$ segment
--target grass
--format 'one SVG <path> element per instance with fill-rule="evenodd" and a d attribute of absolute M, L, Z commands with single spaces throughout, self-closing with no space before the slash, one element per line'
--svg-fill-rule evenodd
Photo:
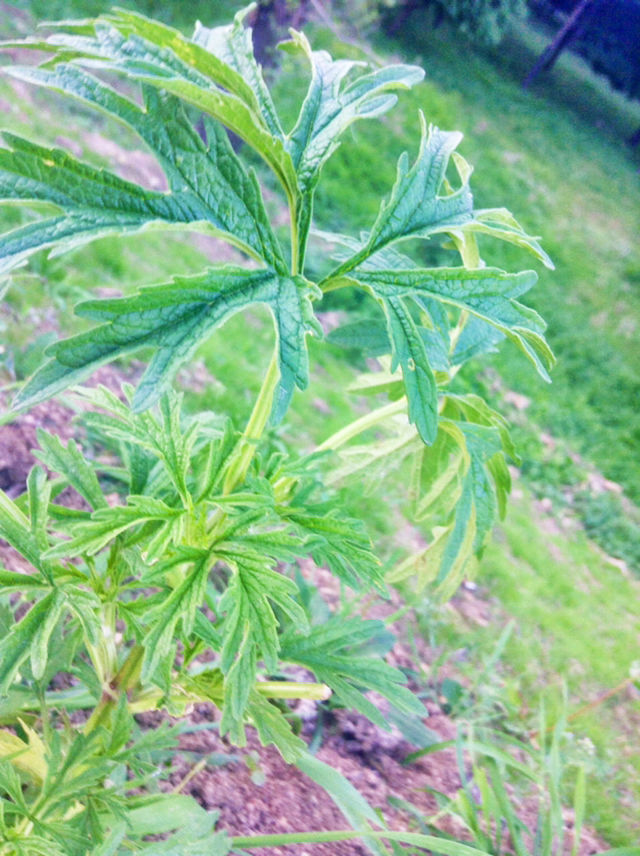
<path fill-rule="evenodd" d="M 376 214 L 379 198 L 393 184 L 397 154 L 417 147 L 417 109 L 424 109 L 428 120 L 466 132 L 461 152 L 475 165 L 474 188 L 479 205 L 509 205 L 531 231 L 540 233 L 558 268 L 554 275 L 543 272 L 533 300 L 550 322 L 549 337 L 560 358 L 552 387 L 543 386 L 513 349 L 461 377 L 461 384 L 491 388 L 497 371 L 502 384 L 529 396 L 532 402 L 516 428 L 532 487 L 560 503 L 566 487 L 580 484 L 585 470 L 568 456 L 569 445 L 561 443 L 543 467 L 540 429 L 544 428 L 580 450 L 587 465 L 597 465 L 637 500 L 640 492 L 639 419 L 633 404 L 639 393 L 638 355 L 633 336 L 640 314 L 640 249 L 637 244 L 639 190 L 636 159 L 619 142 L 640 120 L 633 109 L 606 93 L 578 62 L 568 57 L 535 93 L 524 95 L 516 85 L 539 42 L 529 30 L 502 48 L 499 55 L 477 55 L 442 31 L 434 35 L 415 26 L 412 44 L 376 43 L 379 54 L 403 53 L 429 70 L 426 82 L 403 98 L 381 126 L 360 125 L 325 168 L 316 212 L 319 224 L 347 230 L 369 227 Z M 508 691 L 526 720 L 540 696 L 560 698 L 560 682 L 566 678 L 572 710 L 623 681 L 635 655 L 640 627 L 637 581 L 623 577 L 577 528 L 557 535 L 547 530 L 525 485 L 481 565 L 481 582 L 500 605 L 500 616 L 516 618 L 517 627 L 502 656 Z M 149 234 L 122 241 L 104 240 L 57 260 L 37 259 L 10 294 L 16 319 L 52 305 L 67 330 L 69 304 L 97 286 L 123 289 L 201 268 L 207 260 L 191 241 Z M 640 805 L 640 762 L 631 725 L 640 721 L 638 701 L 616 696 L 594 712 L 574 722 L 576 735 L 590 737 L 597 749 L 599 768 L 590 789 L 589 818 L 613 846 L 635 842 Z M 255 364 L 266 366 L 272 335 L 266 312 L 233 319 L 201 349 L 198 360 L 183 376 L 188 406 L 230 413 L 239 423 L 245 419 L 260 381 Z M 337 347 L 312 341 L 313 382 L 308 392 L 297 394 L 287 423 L 271 435 L 274 446 L 296 440 L 309 448 L 348 420 L 360 402 L 340 392 L 358 370 Z M 4 80 L 0 85 L 5 123 L 18 133 L 53 142 L 59 135 L 81 147 L 88 158 L 87 130 L 110 134 L 108 121 L 41 92 L 20 96 Z M 358 483 L 344 489 L 345 503 L 367 520 L 382 558 L 387 561 L 401 549 L 394 528 L 405 499 L 402 473 L 385 486 L 384 502 L 375 495 L 363 497 Z M 454 649 L 465 646 L 472 670 L 495 644 L 497 627 L 475 628 L 455 622 L 439 629 L 440 638 Z M 637 527 L 623 509 L 594 508 L 592 499 L 584 501 L 592 532 L 605 530 L 610 543 L 637 544 Z M 2 337 L 19 377 L 37 362 L 44 341 L 32 347 L 29 328 L 11 323 Z M 488 244 L 485 253 L 491 263 L 515 269 L 530 263 L 518 252 Z M 59 8 L 33 0 L 26 6 L 47 16 L 93 12 L 84 0 Z M 317 30 L 314 41 L 336 53 L 360 55 L 358 49 L 339 47 L 331 31 Z M 281 88 L 277 93 L 285 113 L 292 114 L 297 91 Z M 446 258 L 446 250 L 423 248 L 424 258 Z M 313 265 L 325 264 L 323 248 L 311 248 Z M 595 127 L 591 119 L 596 103 L 606 129 Z M 234 3 L 216 5 L 222 19 Z M 189 17 L 200 14 L 197 4 L 189 4 Z M 120 136 L 123 147 L 133 142 Z"/>

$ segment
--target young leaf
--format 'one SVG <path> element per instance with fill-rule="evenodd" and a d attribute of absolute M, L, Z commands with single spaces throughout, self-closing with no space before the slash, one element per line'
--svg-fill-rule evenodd
<path fill-rule="evenodd" d="M 374 690 L 386 698 L 401 711 L 416 715 L 425 715 L 421 704 L 405 686 L 406 679 L 400 671 L 390 666 L 376 653 L 372 654 L 365 648 L 384 628 L 382 622 L 362 619 L 358 617 L 347 619 L 334 617 L 321 626 L 314 627 L 306 637 L 293 630 L 286 633 L 281 640 L 281 658 L 297 663 L 311 670 L 319 681 L 328 685 L 345 705 L 357 709 L 382 728 L 389 727 L 380 711 L 363 695 L 363 691 Z"/>
<path fill-rule="evenodd" d="M 292 41 L 284 46 L 301 50 L 308 59 L 312 72 L 309 88 L 295 126 L 287 138 L 287 146 L 297 173 L 301 196 L 298 213 L 299 257 L 304 260 L 305 247 L 312 216 L 313 195 L 322 166 L 339 145 L 339 138 L 348 127 L 359 119 L 375 117 L 389 110 L 398 100 L 391 90 L 409 88 L 423 80 L 424 71 L 419 67 L 400 65 L 389 66 L 361 76 L 345 86 L 342 82 L 352 69 L 365 63 L 346 60 L 333 60 L 326 51 L 313 51 L 304 34 L 292 30 Z"/>
<path fill-rule="evenodd" d="M 50 610 L 58 611 L 59 598 L 54 590 L 47 594 L 31 607 L 25 616 L 17 623 L 13 625 L 11 629 L 0 642 L 0 696 L 6 692 L 23 662 L 30 656 L 33 644 L 43 622 L 47 620 Z"/>
<path fill-rule="evenodd" d="M 58 437 L 38 428 L 37 434 L 40 450 L 35 453 L 51 470 L 62 475 L 73 488 L 95 509 L 106 508 L 107 504 L 95 473 L 73 439 L 69 440 L 66 449 Z"/>
<path fill-rule="evenodd" d="M 227 615 L 223 627 L 224 641 L 220 664 L 225 676 L 225 702 L 222 728 L 228 730 L 234 721 L 241 718 L 255 680 L 256 661 L 260 655 L 269 671 L 276 671 L 277 657 L 280 645 L 277 632 L 278 624 L 272 605 L 276 605 L 288 615 L 297 627 L 306 628 L 307 621 L 304 611 L 295 599 L 297 587 L 293 581 L 272 569 L 270 561 L 254 551 L 246 551 L 228 554 L 217 550 L 219 556 L 234 566 L 231 580 L 220 602 L 220 610 Z"/>
<path fill-rule="evenodd" d="M 432 126 L 427 129 L 423 114 L 420 113 L 422 132 L 420 149 L 415 164 L 410 169 L 407 154 L 403 154 L 399 160 L 396 181 L 388 200 L 383 203 L 364 247 L 340 266 L 332 276 L 337 276 L 356 267 L 367 258 L 394 241 L 411 237 L 427 237 L 437 233 L 452 232 L 473 219 L 473 202 L 467 175 L 458 190 L 439 195 L 443 185 L 450 156 L 463 137 L 459 132 L 445 132 Z"/>
<path fill-rule="evenodd" d="M 77 314 L 104 322 L 101 326 L 51 346 L 52 359 L 33 376 L 14 401 L 17 408 L 27 407 L 45 399 L 85 377 L 102 364 L 145 346 L 155 346 L 156 353 L 141 380 L 133 400 L 134 409 L 143 410 L 155 402 L 175 372 L 193 353 L 201 341 L 232 314 L 252 304 L 265 302 L 273 313 L 278 338 L 280 362 L 280 386 L 274 406 L 274 418 L 282 418 L 296 386 L 303 390 L 308 382 L 308 361 L 305 338 L 313 324 L 309 285 L 300 277 L 281 277 L 272 271 L 252 271 L 226 265 L 192 277 L 178 277 L 168 284 L 144 288 L 136 295 L 119 299 L 88 301 L 77 308 Z"/>
<path fill-rule="evenodd" d="M 5 540 L 34 566 L 38 570 L 43 571 L 40 552 L 39 539 L 33 531 L 29 520 L 18 507 L 4 492 L 0 489 L 0 537 Z"/>
<path fill-rule="evenodd" d="M 308 506 L 304 508 L 281 508 L 280 513 L 283 518 L 293 523 L 300 532 L 311 536 L 310 551 L 315 562 L 320 566 L 327 565 L 333 573 L 351 587 L 357 590 L 372 583 L 384 591 L 383 580 L 379 560 L 372 550 L 371 540 L 360 521 L 347 517 L 338 510 L 327 510 L 321 507 Z"/>
<path fill-rule="evenodd" d="M 179 519 L 184 513 L 183 508 L 172 508 L 161 500 L 148 497 L 129 496 L 127 505 L 102 508 L 92 514 L 91 520 L 74 525 L 71 530 L 72 538 L 68 541 L 63 541 L 51 548 L 46 554 L 45 558 L 71 558 L 81 555 L 94 555 L 121 533 L 132 527 L 148 521 L 167 521 L 180 523 Z"/>

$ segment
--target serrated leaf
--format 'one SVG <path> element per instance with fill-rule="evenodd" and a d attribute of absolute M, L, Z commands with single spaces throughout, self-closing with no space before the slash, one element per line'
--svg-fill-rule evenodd
<path fill-rule="evenodd" d="M 49 655 L 49 643 L 53 632 L 61 616 L 66 600 L 63 592 L 59 589 L 55 589 L 49 608 L 31 639 L 30 646 L 30 660 L 32 673 L 35 680 L 40 680 L 44 675 Z"/>
<path fill-rule="evenodd" d="M 0 758 L 8 761 L 17 769 L 27 774 L 31 780 L 38 784 L 42 784 L 47 774 L 46 750 L 42 741 L 35 731 L 20 720 L 20 725 L 27 737 L 27 743 L 13 734 L 4 730 L 0 730 Z"/>
<path fill-rule="evenodd" d="M 554 358 L 543 336 L 546 325 L 535 311 L 521 304 L 516 298 L 527 292 L 537 282 L 537 275 L 532 271 L 511 274 L 492 268 L 469 270 L 462 268 L 438 268 L 382 271 L 378 270 L 372 271 L 361 269 L 350 274 L 350 279 L 369 288 L 375 297 L 385 300 L 398 297 L 424 297 L 468 311 L 472 315 L 490 324 L 514 342 L 532 362 L 544 380 L 549 380 L 546 368 L 553 366 Z"/>
<path fill-rule="evenodd" d="M 77 307 L 77 314 L 104 322 L 96 328 L 51 346 L 49 352 L 54 356 L 31 379 L 16 398 L 14 406 L 20 408 L 30 406 L 49 397 L 85 377 L 102 364 L 146 346 L 155 347 L 156 353 L 141 380 L 133 400 L 133 409 L 144 410 L 156 401 L 174 373 L 193 353 L 203 339 L 232 314 L 254 303 L 265 303 L 272 311 L 277 331 L 280 363 L 280 385 L 274 404 L 274 418 L 283 418 L 295 386 L 303 390 L 308 382 L 308 360 L 305 338 L 313 325 L 309 285 L 300 277 L 281 277 L 272 271 L 252 271 L 226 265 L 192 277 L 177 277 L 170 284 L 147 287 L 131 297 L 86 302 Z"/>
<path fill-rule="evenodd" d="M 203 604 L 211 559 L 206 551 L 198 551 L 199 555 L 192 568 L 187 571 L 182 581 L 165 599 L 148 611 L 145 620 L 150 623 L 151 630 L 144 637 L 145 656 L 141 678 L 145 682 L 150 680 L 160 665 L 162 660 L 171 651 L 178 622 L 182 622 L 182 632 L 185 637 L 191 634 L 199 607 Z"/>
<path fill-rule="evenodd" d="M 150 86 L 170 92 L 219 120 L 256 150 L 275 172 L 292 199 L 296 194 L 297 180 L 291 159 L 281 139 L 268 128 L 253 90 L 253 103 L 249 103 L 252 87 L 240 79 L 235 69 L 227 63 L 216 62 L 215 57 L 200 44 L 175 36 L 170 29 L 123 10 L 88 23 L 88 31 L 82 35 L 56 33 L 44 42 L 40 41 L 33 46 L 54 52 L 54 58 L 46 63 L 49 67 L 73 61 L 75 65 L 84 65 L 125 73 L 130 77 Z M 28 40 L 21 46 L 30 47 Z"/>
<path fill-rule="evenodd" d="M 222 729 L 229 730 L 234 722 L 241 718 L 255 680 L 256 664 L 258 657 L 264 660 L 268 670 L 275 671 L 280 644 L 278 636 L 278 621 L 271 605 L 276 605 L 288 615 L 297 627 L 306 628 L 307 620 L 303 609 L 295 599 L 297 587 L 293 581 L 273 570 L 268 559 L 252 551 L 232 554 L 219 553 L 223 559 L 233 565 L 232 577 L 220 602 L 220 609 L 226 616 L 223 626 L 223 643 L 220 665 L 225 677 L 225 702 Z"/>
<path fill-rule="evenodd" d="M 254 689 L 249 696 L 246 713 L 251 719 L 257 730 L 262 746 L 275 745 L 287 763 L 295 763 L 306 749 L 306 745 L 302 739 L 293 733 L 290 724 L 280 710 Z"/>
<path fill-rule="evenodd" d="M 98 552 L 119 534 L 132 527 L 148 521 L 176 521 L 184 514 L 184 509 L 170 507 L 161 500 L 150 497 L 129 496 L 127 505 L 102 508 L 92 514 L 91 520 L 74 525 L 71 530 L 72 534 L 71 540 L 61 542 L 47 551 L 46 558 L 70 558 L 84 554 L 91 556 Z"/>
<path fill-rule="evenodd" d="M 4 235 L 0 240 L 1 273 L 21 263 L 36 250 L 54 246 L 57 252 L 77 246 L 104 235 L 135 232 L 145 228 L 200 228 L 222 237 L 243 251 L 282 272 L 286 270 L 282 252 L 272 230 L 254 173 L 247 173 L 234 152 L 223 128 L 216 123 L 206 122 L 206 144 L 189 121 L 179 100 L 146 89 L 144 110 L 75 66 L 60 66 L 53 71 L 29 67 L 22 75 L 24 79 L 73 94 L 102 108 L 129 124 L 151 148 L 166 174 L 172 192 L 166 193 L 149 190 L 79 161 L 64 150 L 43 148 L 13 135 L 4 135 L 12 150 L 0 150 L 0 199 L 33 200 L 50 203 L 64 210 L 64 215 L 30 223 Z"/>
<path fill-rule="evenodd" d="M 477 355 L 488 353 L 494 353 L 498 351 L 498 345 L 505 337 L 504 333 L 479 317 L 471 317 L 466 323 L 456 343 L 451 359 L 452 365 L 461 365 Z"/>
<path fill-rule="evenodd" d="M 42 623 L 46 619 L 50 609 L 57 603 L 56 593 L 52 591 L 46 595 L 31 607 L 25 616 L 13 626 L 0 642 L 0 696 L 6 692 L 23 662 L 29 657 L 34 640 Z"/>
<path fill-rule="evenodd" d="M 388 724 L 376 706 L 364 696 L 363 692 L 374 690 L 386 698 L 401 711 L 416 715 L 424 715 L 424 710 L 418 699 L 404 686 L 406 679 L 400 671 L 388 665 L 378 654 L 367 652 L 367 644 L 385 628 L 382 622 L 362 619 L 355 617 L 348 619 L 334 617 L 321 626 L 313 628 L 307 636 L 289 630 L 282 638 L 281 658 L 297 663 L 311 670 L 319 681 L 328 685 L 345 705 L 357 709 L 382 728 L 389 728 Z"/>
<path fill-rule="evenodd" d="M 335 60 L 325 51 L 313 51 L 304 34 L 291 30 L 292 42 L 287 45 L 302 51 L 310 63 L 312 75 L 308 90 L 295 126 L 288 136 L 287 143 L 298 178 L 301 196 L 298 212 L 299 258 L 304 259 L 306 242 L 312 216 L 313 194 L 322 166 L 339 145 L 339 137 L 356 120 L 378 116 L 390 109 L 398 99 L 390 90 L 407 89 L 423 80 L 424 71 L 416 66 L 392 65 L 360 76 L 346 85 L 344 81 L 351 70 L 366 63 L 347 60 Z"/>
<path fill-rule="evenodd" d="M 37 569 L 43 571 L 38 537 L 33 533 L 29 520 L 18 507 L 4 492 L 0 489 L 0 537 L 4 539 Z"/>
<path fill-rule="evenodd" d="M 408 401 L 408 414 L 410 422 L 414 423 L 423 441 L 430 445 L 435 439 L 438 423 L 438 400 L 435 379 L 427 355 L 425 343 L 409 311 L 401 297 L 390 296 L 382 299 L 393 349 L 392 373 L 400 363 L 402 371 L 405 389 Z"/>
<path fill-rule="evenodd" d="M 232 24 L 209 29 L 197 21 L 192 41 L 203 47 L 221 61 L 225 69 L 231 69 L 237 73 L 237 79 L 243 86 L 249 88 L 250 98 L 245 95 L 244 100 L 249 103 L 253 100 L 257 107 L 265 124 L 274 136 L 283 137 L 283 131 L 272 99 L 254 55 L 252 32 L 250 28 L 245 26 L 248 9 L 243 9 L 236 14 Z M 237 82 L 234 89 L 222 81 L 217 81 L 240 96 Z"/>
<path fill-rule="evenodd" d="M 37 430 L 37 436 L 40 447 L 36 454 L 50 469 L 64 477 L 67 481 L 89 504 L 93 509 L 106 508 L 107 504 L 94 470 L 90 465 L 74 440 L 70 439 L 65 449 L 59 438 L 41 429 Z"/>
<path fill-rule="evenodd" d="M 31 530 L 40 551 L 45 551 L 48 547 L 47 525 L 49 500 L 51 493 L 51 487 L 46 474 L 41 467 L 35 466 L 30 471 L 27 480 L 27 489 Z"/>
<path fill-rule="evenodd" d="M 380 589 L 384 591 L 380 563 L 372 549 L 372 543 L 361 522 L 347 516 L 339 510 L 333 509 L 329 510 L 312 506 L 302 509 L 281 507 L 280 512 L 282 517 L 295 525 L 302 534 L 312 535 L 311 554 L 318 566 L 327 565 L 333 573 L 351 587 L 357 590 L 372 583 Z"/>
<path fill-rule="evenodd" d="M 427 129 L 423 114 L 420 114 L 422 132 L 420 149 L 415 163 L 410 168 L 408 156 L 405 152 L 398 161 L 397 177 L 390 196 L 382 205 L 364 247 L 340 266 L 332 277 L 352 270 L 369 257 L 394 241 L 411 237 L 428 237 L 434 234 L 452 232 L 473 219 L 473 200 L 468 184 L 468 175 L 457 191 L 446 192 L 441 195 L 447 167 L 450 156 L 463 137 L 459 132 L 445 132 L 432 126 Z"/>

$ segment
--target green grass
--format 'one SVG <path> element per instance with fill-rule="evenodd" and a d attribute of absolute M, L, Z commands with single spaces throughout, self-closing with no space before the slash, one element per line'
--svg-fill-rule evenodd
<path fill-rule="evenodd" d="M 640 581 L 625 577 L 596 551 L 581 531 L 558 535 L 543 529 L 553 521 L 536 511 L 528 494 L 511 504 L 508 520 L 498 532 L 483 561 L 481 577 L 484 597 L 499 603 L 496 619 L 505 623 L 510 616 L 516 620 L 515 629 L 506 646 L 501 665 L 502 695 L 520 708 L 521 723 L 532 722 L 542 698 L 552 718 L 562 707 L 562 687 L 567 684 L 570 715 L 625 680 L 636 657 L 640 618 L 637 605 L 640 594 Z M 640 832 L 637 807 L 640 802 L 640 760 L 634 736 L 640 722 L 640 701 L 621 692 L 569 724 L 576 741 L 589 737 L 596 749 L 596 772 L 589 780 L 588 817 L 608 842 L 621 845 L 636 843 Z M 436 641 L 447 650 L 465 650 L 470 677 L 493 649 L 497 639 L 497 626 L 480 627 L 459 619 L 439 624 Z"/>

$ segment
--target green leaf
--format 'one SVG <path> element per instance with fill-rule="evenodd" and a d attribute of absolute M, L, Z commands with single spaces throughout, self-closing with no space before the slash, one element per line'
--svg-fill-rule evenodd
<path fill-rule="evenodd" d="M 60 589 L 55 589 L 51 603 L 46 615 L 40 623 L 30 642 L 30 660 L 33 677 L 37 680 L 41 679 L 44 675 L 49 655 L 49 643 L 52 634 L 61 616 L 65 603 L 65 597 Z"/>
<path fill-rule="evenodd" d="M 334 574 L 352 588 L 358 590 L 372 583 L 384 592 L 384 587 L 380 561 L 373 552 L 371 540 L 361 522 L 347 516 L 339 509 L 328 509 L 321 507 L 308 506 L 302 509 L 285 507 L 278 510 L 282 517 L 294 524 L 300 532 L 311 536 L 310 553 L 318 566 L 327 565 Z"/>
<path fill-rule="evenodd" d="M 49 547 L 47 531 L 48 511 L 51 490 L 51 485 L 44 470 L 40 466 L 35 466 L 30 471 L 27 480 L 27 488 L 31 531 L 40 551 L 44 551 Z"/>
<path fill-rule="evenodd" d="M 274 136 L 282 138 L 284 134 L 270 94 L 262 75 L 261 69 L 254 56 L 252 30 L 244 24 L 249 9 L 243 9 L 236 14 L 232 24 L 210 29 L 197 22 L 192 41 L 205 48 L 210 54 L 222 61 L 224 68 L 233 70 L 237 75 L 237 79 L 243 86 L 249 89 L 250 97 L 243 98 L 248 104 L 255 103 L 267 128 Z M 239 82 L 234 89 L 220 79 L 219 83 L 239 95 Z"/>
<path fill-rule="evenodd" d="M 484 234 L 511 243 L 532 253 L 549 269 L 554 269 L 553 263 L 548 255 L 539 244 L 537 238 L 528 235 L 509 211 L 504 208 L 475 210 L 473 221 L 463 226 L 461 231 L 466 234 Z"/>
<path fill-rule="evenodd" d="M 402 298 L 390 296 L 382 300 L 387 320 L 388 328 L 393 347 L 392 373 L 399 363 L 402 369 L 404 384 L 408 401 L 408 414 L 410 422 L 415 424 L 419 434 L 426 444 L 430 444 L 434 441 L 438 428 L 437 392 L 435 380 L 428 358 L 425 343 Z"/>
<path fill-rule="evenodd" d="M 129 496 L 127 505 L 101 508 L 92 514 L 91 519 L 71 526 L 71 540 L 61 542 L 49 549 L 45 556 L 47 559 L 58 558 L 70 558 L 81 555 L 94 555 L 123 532 L 132 527 L 148 521 L 168 521 L 180 524 L 180 519 L 184 513 L 184 509 L 171 507 L 161 500 L 146 496 Z"/>
<path fill-rule="evenodd" d="M 107 504 L 95 472 L 73 439 L 69 440 L 66 449 L 59 438 L 39 428 L 36 435 L 41 449 L 35 453 L 45 465 L 55 472 L 61 474 L 74 489 L 95 509 L 106 508 Z"/>
<path fill-rule="evenodd" d="M 71 59 L 75 65 L 86 65 L 127 74 L 131 78 L 173 94 L 217 119 L 253 147 L 275 172 L 291 199 L 296 195 L 297 181 L 291 158 L 279 136 L 272 133 L 261 113 L 264 102 L 251 92 L 255 80 L 245 83 L 231 64 L 217 61 L 215 56 L 202 45 L 174 35 L 174 31 L 122 10 L 91 23 L 87 35 L 56 33 L 45 42 L 41 41 L 31 46 L 52 51 L 55 55 L 46 67 L 64 65 Z M 30 70 L 22 68 L 16 73 L 22 77 L 27 76 Z M 29 47 L 28 40 L 20 46 Z"/>
<path fill-rule="evenodd" d="M 288 631 L 282 638 L 281 659 L 292 661 L 311 670 L 319 681 L 328 685 L 342 703 L 359 711 L 380 727 L 388 729 L 388 723 L 375 705 L 362 692 L 374 690 L 386 698 L 402 712 L 420 716 L 425 716 L 424 708 L 417 698 L 404 686 L 406 679 L 400 671 L 390 666 L 375 652 L 371 653 L 367 648 L 371 641 L 385 629 L 382 622 L 355 617 L 348 619 L 334 617 L 320 626 L 314 627 L 308 635 L 302 635 L 294 631 Z"/>
<path fill-rule="evenodd" d="M 531 361 L 545 380 L 549 380 L 546 368 L 553 366 L 554 358 L 543 336 L 546 325 L 535 311 L 521 304 L 516 298 L 527 292 L 537 282 L 537 275 L 532 271 L 511 274 L 492 268 L 469 270 L 461 268 L 413 269 L 408 270 L 370 271 L 362 268 L 350 274 L 351 281 L 366 286 L 377 299 L 387 300 L 399 297 L 424 297 L 468 311 L 472 315 L 490 324 L 514 342 Z"/>
<path fill-rule="evenodd" d="M 169 181 L 171 193 L 148 190 L 108 172 L 84 164 L 62 149 L 46 149 L 10 134 L 3 135 L 13 150 L 0 150 L 0 199 L 48 202 L 63 210 L 65 215 L 30 223 L 4 235 L 0 241 L 1 271 L 10 269 L 41 248 L 55 246 L 58 253 L 107 234 L 136 232 L 144 228 L 199 228 L 217 235 L 283 273 L 286 268 L 281 249 L 273 234 L 255 175 L 247 173 L 234 152 L 222 126 L 206 121 L 206 143 L 201 139 L 178 100 L 146 89 L 144 110 L 75 66 L 60 66 L 53 71 L 30 68 L 22 75 L 25 79 L 74 94 L 106 110 L 133 127 L 157 157 Z"/>
<path fill-rule="evenodd" d="M 295 386 L 303 390 L 308 382 L 308 360 L 305 338 L 313 324 L 309 285 L 300 277 L 281 277 L 272 271 L 252 271 L 226 265 L 192 277 L 176 277 L 170 284 L 147 287 L 129 298 L 89 301 L 77 307 L 78 314 L 106 323 L 96 328 L 53 345 L 49 351 L 54 357 L 34 375 L 16 398 L 14 406 L 20 408 L 30 406 L 49 397 L 85 377 L 102 364 L 145 346 L 155 347 L 156 353 L 141 380 L 133 400 L 133 409 L 142 410 L 154 403 L 175 372 L 194 352 L 202 340 L 232 314 L 252 304 L 265 303 L 273 313 L 278 339 L 280 363 L 280 385 L 274 406 L 276 420 L 284 415 Z"/>
<path fill-rule="evenodd" d="M 287 146 L 297 173 L 301 196 L 298 213 L 299 257 L 304 260 L 305 247 L 312 216 L 313 194 L 322 166 L 339 145 L 339 138 L 347 128 L 357 120 L 378 116 L 390 109 L 398 99 L 390 90 L 409 88 L 423 80 L 424 71 L 416 66 L 398 65 L 388 66 L 363 75 L 344 86 L 344 80 L 351 70 L 366 63 L 344 60 L 335 60 L 325 51 L 313 51 L 304 34 L 292 30 L 292 41 L 284 46 L 299 50 L 307 57 L 311 67 L 312 75 L 308 90 L 295 126 L 287 138 Z"/>
<path fill-rule="evenodd" d="M 389 198 L 383 203 L 364 247 L 342 265 L 332 276 L 336 276 L 356 267 L 367 258 L 394 241 L 411 237 L 428 237 L 437 233 L 453 232 L 473 219 L 473 200 L 468 184 L 468 176 L 464 177 L 460 189 L 439 195 L 444 185 L 447 166 L 451 154 L 462 139 L 460 132 L 445 132 L 432 126 L 427 129 L 423 114 L 420 113 L 422 132 L 420 149 L 415 164 L 410 168 L 407 153 L 403 154 L 399 160 L 396 181 Z"/>
<path fill-rule="evenodd" d="M 12 627 L 0 642 L 0 695 L 5 694 L 23 662 L 30 656 L 32 647 L 41 627 L 42 623 L 46 621 L 50 610 L 57 611 L 59 601 L 56 592 L 52 591 L 32 606 L 24 617 Z"/>
<path fill-rule="evenodd" d="M 374 853 L 383 854 L 387 852 L 385 848 L 368 839 L 364 830 L 368 830 L 372 827 L 378 828 L 382 825 L 379 816 L 359 792 L 340 772 L 309 753 L 304 753 L 297 759 L 296 764 L 301 771 L 324 789 L 334 802 L 352 827 L 361 830 L 363 838 Z"/>
<path fill-rule="evenodd" d="M 280 710 L 254 689 L 249 696 L 246 713 L 251 719 L 257 730 L 262 745 L 266 746 L 272 743 L 276 746 L 287 763 L 296 763 L 306 749 L 306 745 L 303 740 L 292 732 L 290 724 Z"/>
<path fill-rule="evenodd" d="M 223 731 L 229 730 L 234 720 L 240 719 L 246 706 L 255 678 L 257 658 L 263 659 L 268 670 L 274 672 L 277 667 L 279 647 L 278 622 L 271 604 L 277 605 L 299 627 L 306 628 L 307 620 L 304 611 L 296 600 L 297 586 L 293 581 L 272 569 L 270 560 L 251 550 L 229 553 L 217 550 L 217 554 L 232 566 L 233 572 L 227 588 L 220 602 L 220 609 L 226 616 L 223 627 L 223 644 L 220 665 L 225 675 L 225 702 L 222 726 Z"/>
<path fill-rule="evenodd" d="M 142 672 L 142 680 L 147 681 L 152 679 L 162 660 L 171 651 L 178 622 L 182 621 L 182 632 L 185 637 L 191 634 L 199 607 L 203 604 L 209 571 L 212 561 L 207 551 L 196 551 L 196 558 L 193 568 L 188 571 L 180 584 L 160 603 L 147 612 L 144 619 L 150 623 L 151 629 L 144 638 L 145 656 Z M 180 562 L 193 557 L 193 550 L 179 558 Z"/>
<path fill-rule="evenodd" d="M 4 492 L 0 489 L 0 537 L 4 539 L 36 568 L 42 572 L 41 553 L 39 543 L 39 537 L 33 531 L 29 520 L 18 507 Z"/>

